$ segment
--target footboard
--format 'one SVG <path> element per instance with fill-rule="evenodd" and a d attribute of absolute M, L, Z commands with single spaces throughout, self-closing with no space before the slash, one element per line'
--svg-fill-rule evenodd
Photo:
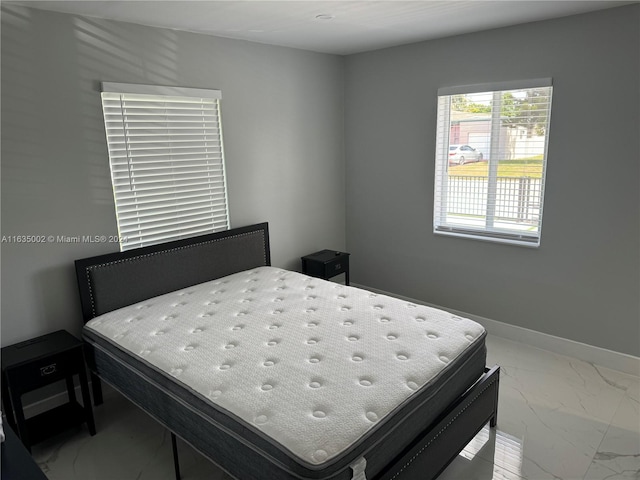
<path fill-rule="evenodd" d="M 427 430 L 424 434 L 419 437 L 392 463 L 374 480 L 386 480 L 405 479 L 426 480 L 436 478 L 488 422 L 494 427 L 497 421 L 497 413 L 500 366 L 485 369 L 485 374 Z"/>

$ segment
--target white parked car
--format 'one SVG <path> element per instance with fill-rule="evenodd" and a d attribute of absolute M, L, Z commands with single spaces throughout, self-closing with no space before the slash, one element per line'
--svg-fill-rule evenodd
<path fill-rule="evenodd" d="M 469 162 L 477 162 L 483 160 L 483 154 L 478 150 L 474 148 L 469 145 L 455 145 L 451 144 L 449 148 L 449 155 L 448 160 L 450 165 L 463 165 Z"/>

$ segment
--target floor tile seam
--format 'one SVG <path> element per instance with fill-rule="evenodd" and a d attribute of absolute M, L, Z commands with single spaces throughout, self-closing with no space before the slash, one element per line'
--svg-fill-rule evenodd
<path fill-rule="evenodd" d="M 554 432 L 560 440 L 574 448 L 577 453 L 582 453 L 589 458 L 589 462 L 584 470 L 578 478 L 583 478 L 593 462 L 600 446 L 604 440 L 606 434 L 611 426 L 611 422 L 603 421 L 599 419 L 594 419 L 606 426 L 596 439 L 595 443 L 587 448 L 579 448 L 572 440 L 562 433 L 555 430 L 547 425 L 545 421 L 539 417 L 540 413 L 533 409 L 532 405 L 527 404 L 528 399 L 523 396 L 522 392 L 518 389 L 510 386 L 512 388 L 523 397 L 523 407 L 530 409 L 533 414 L 543 426 Z M 527 460 L 535 465 L 546 473 L 558 478 L 563 478 L 550 471 L 545 470 L 535 458 L 528 457 L 525 453 L 523 448 L 522 459 L 522 466 L 525 460 Z M 506 469 L 511 473 L 522 476 L 522 473 L 515 472 L 513 468 L 500 464 L 501 467 Z M 488 461 L 492 461 L 479 451 L 478 455 Z M 562 413 L 573 415 L 576 413 L 565 409 Z M 619 402 L 615 409 L 616 413 L 620 406 Z M 514 436 L 504 431 L 505 435 Z M 619 400 L 622 403 L 622 394 Z M 515 438 L 519 438 L 516 434 Z M 597 446 L 593 445 L 597 442 Z"/>
<path fill-rule="evenodd" d="M 621 398 L 621 399 L 607 428 L 607 432 L 605 432 L 605 438 L 613 426 L 613 428 L 624 428 L 613 424 L 616 418 L 619 412 L 621 412 L 624 407 L 625 409 L 624 402 L 628 401 L 634 404 L 638 404 L 640 409 L 640 402 L 627 393 Z M 640 423 L 636 424 L 637 428 L 635 430 L 629 426 L 629 431 L 638 435 L 638 439 L 640 440 Z M 639 414 L 640 417 L 640 411 Z"/>
<path fill-rule="evenodd" d="M 612 468 L 611 460 L 603 459 L 597 459 L 594 457 L 600 453 L 608 453 L 601 450 L 602 445 L 606 440 L 612 427 L 619 428 L 614 426 L 612 421 L 607 428 L 607 429 L 595 452 L 584 478 L 596 478 L 585 476 L 588 474 L 592 467 L 597 467 L 601 469 L 606 469 L 613 473 L 605 478 L 622 478 L 617 475 L 623 475 L 628 472 L 635 472 L 636 474 L 640 473 L 640 468 L 632 469 L 625 469 L 619 470 Z M 616 410 L 616 415 L 622 407 L 622 403 L 625 399 L 623 396 Z M 640 426 L 636 432 L 640 437 Z M 634 401 L 634 398 L 629 400 Z"/>
<path fill-rule="evenodd" d="M 592 465 L 595 464 L 608 468 L 604 464 L 600 462 L 595 458 L 597 454 L 601 451 L 600 448 L 605 440 L 611 428 L 615 416 L 621 408 L 623 399 L 624 399 L 625 395 L 622 395 L 607 426 L 592 456 L 589 464 L 589 468 L 587 470 L 584 474 L 585 477 Z"/>
<path fill-rule="evenodd" d="M 610 427 L 616 414 L 620 408 L 622 402 L 625 397 L 625 392 L 615 392 L 618 397 L 615 401 L 616 403 L 615 408 L 611 408 L 611 413 L 608 415 L 601 415 L 599 414 L 590 418 L 593 421 L 597 421 L 605 425 L 606 425 L 605 434 Z M 575 414 L 576 412 L 564 410 L 560 410 L 567 413 Z M 585 414 L 588 413 L 583 406 L 583 411 Z M 582 402 L 579 400 L 580 403 L 582 407 Z"/>
<path fill-rule="evenodd" d="M 628 472 L 640 473 L 636 470 L 623 470 L 620 472 L 612 468 L 604 462 L 598 460 L 594 460 L 590 465 L 589 469 L 585 475 L 584 480 L 604 480 L 618 478 L 623 478 L 617 475 L 623 475 Z M 604 469 L 608 470 L 612 474 L 605 477 L 601 475 L 597 476 L 589 475 L 589 473 L 593 467 Z"/>

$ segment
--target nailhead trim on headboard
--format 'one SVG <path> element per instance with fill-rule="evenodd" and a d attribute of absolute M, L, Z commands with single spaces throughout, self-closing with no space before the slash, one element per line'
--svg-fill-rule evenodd
<path fill-rule="evenodd" d="M 173 248 L 145 254 L 137 256 L 94 265 L 87 267 L 85 271 L 91 304 L 92 314 L 94 317 L 97 315 L 95 305 L 94 294 L 90 274 L 91 271 L 111 266 L 122 263 L 126 263 L 138 261 L 150 257 L 167 254 L 173 252 L 201 246 L 212 243 L 219 242 L 252 235 L 261 235 L 264 240 L 264 233 L 263 229 L 258 231 L 254 231 L 238 234 L 225 237 Z M 267 263 L 267 254 L 264 241 L 263 242 L 263 257 L 265 266 Z"/>

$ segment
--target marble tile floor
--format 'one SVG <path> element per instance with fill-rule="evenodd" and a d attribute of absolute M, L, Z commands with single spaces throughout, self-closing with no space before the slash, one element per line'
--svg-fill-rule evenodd
<path fill-rule="evenodd" d="M 640 378 L 632 376 L 585 362 L 496 337 L 489 337 L 487 341 L 488 351 L 488 365 L 500 364 L 501 372 L 498 424 L 496 430 L 485 427 L 440 476 L 440 480 L 509 480 L 640 479 Z M 84 427 L 76 428 L 33 447 L 33 456 L 50 480 L 173 480 L 173 474 L 170 435 L 152 419 L 117 393 L 110 392 L 103 405 L 95 409 L 98 434 L 91 438 Z M 187 445 L 178 441 L 183 480 L 226 480 L 230 478 Z"/>

